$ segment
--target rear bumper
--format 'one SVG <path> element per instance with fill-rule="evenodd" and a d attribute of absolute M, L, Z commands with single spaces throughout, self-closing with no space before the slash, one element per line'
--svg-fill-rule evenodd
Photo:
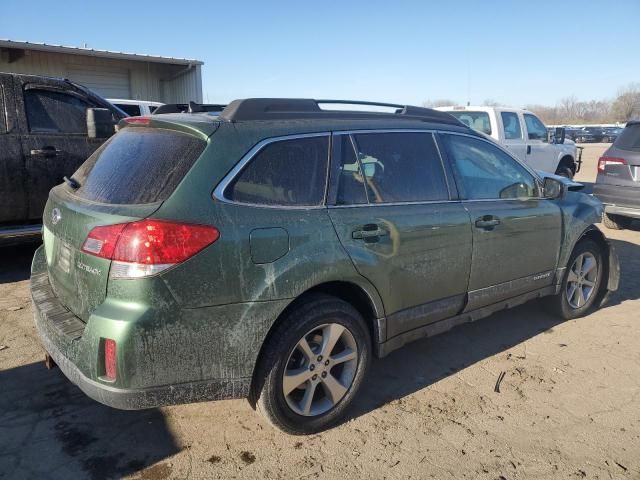
<path fill-rule="evenodd" d="M 640 219 L 640 188 L 602 184 L 596 183 L 593 189 L 593 193 L 605 206 L 606 213 L 618 214 L 628 216 L 634 216 Z"/>
<path fill-rule="evenodd" d="M 66 309 L 55 296 L 48 279 L 44 250 L 41 246 L 35 254 L 32 266 L 31 287 L 33 317 L 42 345 L 68 379 L 94 400 L 114 408 L 131 410 L 183 403 L 248 397 L 251 377 L 238 375 L 230 378 L 198 379 L 193 381 L 165 383 L 160 380 L 170 375 L 186 378 L 196 378 L 205 367 L 192 352 L 188 352 L 193 360 L 191 364 L 181 363 L 179 352 L 174 352 L 174 358 L 169 357 L 163 352 L 148 349 L 144 352 L 119 353 L 118 382 L 148 378 L 156 380 L 160 385 L 147 385 L 143 388 L 136 388 L 129 385 L 118 385 L 101 378 L 100 341 L 106 331 L 112 332 L 108 324 L 118 322 L 123 333 L 118 340 L 118 345 L 131 345 L 130 349 L 140 345 L 125 336 L 137 333 L 136 329 L 127 329 L 120 320 L 92 316 L 86 324 Z M 161 356 L 174 365 L 171 372 L 160 361 L 140 362 L 138 358 L 157 358 Z M 136 373 L 127 375 L 129 370 Z M 159 345 L 163 339 L 157 338 Z"/>

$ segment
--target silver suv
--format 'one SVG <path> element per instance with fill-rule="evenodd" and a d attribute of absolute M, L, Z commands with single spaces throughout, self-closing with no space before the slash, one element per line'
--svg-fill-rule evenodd
<path fill-rule="evenodd" d="M 599 160 L 597 179 L 594 188 L 594 193 L 604 204 L 603 222 L 607 228 L 619 230 L 629 227 L 634 218 L 640 220 L 640 120 L 629 122 L 625 128 Z"/>

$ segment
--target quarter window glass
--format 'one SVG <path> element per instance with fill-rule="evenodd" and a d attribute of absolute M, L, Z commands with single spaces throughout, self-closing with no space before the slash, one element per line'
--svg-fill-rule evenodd
<path fill-rule="evenodd" d="M 517 114 L 512 112 L 501 112 L 501 116 L 503 124 L 505 135 L 506 140 L 518 139 L 522 139 L 522 134 L 520 122 Z"/>
<path fill-rule="evenodd" d="M 265 205 L 298 206 L 317 206 L 323 204 L 327 171 L 329 137 L 323 136 L 280 141 L 269 144 L 256 155 L 235 179 L 225 192 L 227 199 L 239 202 Z"/>
<path fill-rule="evenodd" d="M 449 156 L 453 162 L 456 178 L 465 198 L 472 200 L 481 199 L 498 199 L 529 198 L 538 196 L 538 189 L 537 184 L 533 176 L 515 160 L 498 148 L 485 141 L 470 137 L 455 135 L 444 135 L 444 142 Z"/>
<path fill-rule="evenodd" d="M 367 203 L 367 199 L 365 189 L 364 179 L 351 139 L 350 135 L 343 135 L 341 138 L 341 162 L 339 174 L 340 175 L 336 202 L 338 205 L 361 204 Z"/>
<path fill-rule="evenodd" d="M 547 136 L 547 130 L 543 123 L 535 116 L 530 114 L 524 114 L 525 123 L 528 131 L 528 138 L 531 140 L 546 140 Z"/>
<path fill-rule="evenodd" d="M 363 180 L 367 188 L 369 203 L 384 203 L 418 201 L 435 201 L 448 199 L 448 192 L 441 161 L 432 135 L 425 133 L 383 133 L 379 134 L 359 134 L 354 137 Z"/>
<path fill-rule="evenodd" d="M 86 134 L 86 110 L 89 106 L 86 102 L 75 96 L 47 90 L 27 89 L 24 95 L 26 111 L 30 132 L 39 133 L 69 133 Z"/>
<path fill-rule="evenodd" d="M 452 115 L 466 125 L 471 128 L 491 136 L 492 131 L 489 116 L 487 112 L 469 111 L 452 111 L 446 112 Z"/>

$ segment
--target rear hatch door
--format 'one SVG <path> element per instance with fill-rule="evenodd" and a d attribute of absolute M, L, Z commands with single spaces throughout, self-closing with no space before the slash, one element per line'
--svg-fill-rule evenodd
<path fill-rule="evenodd" d="M 110 139 L 85 162 L 72 177 L 81 187 L 75 189 L 65 183 L 52 189 L 43 216 L 45 249 L 50 282 L 56 295 L 63 305 L 84 321 L 105 299 L 111 263 L 109 259 L 83 252 L 82 248 L 91 230 L 98 226 L 126 223 L 151 216 L 171 194 L 205 148 L 207 136 L 203 133 L 176 130 L 164 125 L 162 129 L 149 126 L 137 126 L 124 128 Z"/>
<path fill-rule="evenodd" d="M 628 124 L 621 134 L 617 138 L 614 143 L 606 153 L 606 157 L 620 158 L 624 159 L 627 164 L 618 164 L 614 163 L 606 165 L 605 170 L 605 183 L 621 186 L 640 187 L 640 122 L 634 122 Z"/>

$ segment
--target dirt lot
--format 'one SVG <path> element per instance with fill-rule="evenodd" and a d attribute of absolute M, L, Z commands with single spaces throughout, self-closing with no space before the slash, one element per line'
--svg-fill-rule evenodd
<path fill-rule="evenodd" d="M 28 266 L 34 247 L 12 248 L 0 252 L 0 478 L 141 478 L 478 478 L 501 479 L 534 478 L 640 478 L 640 222 L 632 230 L 620 232 L 607 231 L 621 256 L 622 285 L 607 307 L 578 321 L 561 322 L 549 315 L 538 301 L 460 328 L 439 337 L 417 342 L 375 364 L 350 420 L 336 429 L 310 437 L 291 437 L 273 430 L 253 412 L 246 401 L 213 402 L 134 412 L 116 411 L 89 400 L 57 370 L 47 372 L 31 319 L 28 288 Z M 586 145 L 586 163 L 578 178 L 589 182 L 594 180 L 595 162 L 605 145 Z M 493 391 L 500 372 L 506 372 L 499 394 Z"/>

